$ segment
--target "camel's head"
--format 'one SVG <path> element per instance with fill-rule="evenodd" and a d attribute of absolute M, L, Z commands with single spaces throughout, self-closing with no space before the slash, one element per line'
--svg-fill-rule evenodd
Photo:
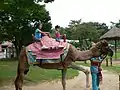
<path fill-rule="evenodd" d="M 92 50 L 94 56 L 99 56 L 103 54 L 103 55 L 107 55 L 109 51 L 110 53 L 111 50 L 109 46 L 108 47 L 108 42 L 106 40 L 102 40 L 98 42 L 93 46 L 92 46 L 91 50 Z"/>

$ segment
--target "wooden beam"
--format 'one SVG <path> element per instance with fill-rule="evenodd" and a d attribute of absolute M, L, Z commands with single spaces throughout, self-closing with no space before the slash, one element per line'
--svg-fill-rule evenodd
<path fill-rule="evenodd" d="M 117 39 L 115 39 L 115 61 L 117 58 Z"/>

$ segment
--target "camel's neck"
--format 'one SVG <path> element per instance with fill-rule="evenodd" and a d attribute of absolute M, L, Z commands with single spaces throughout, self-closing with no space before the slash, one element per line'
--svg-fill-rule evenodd
<path fill-rule="evenodd" d="M 74 46 L 71 45 L 71 46 L 68 53 L 67 59 L 71 60 L 70 59 L 73 61 L 82 61 L 91 59 L 93 56 L 93 54 L 91 50 L 81 51 L 77 50 Z"/>
<path fill-rule="evenodd" d="M 91 57 L 92 59 L 93 54 L 91 50 L 87 50 L 83 51 L 77 50 L 76 48 L 72 48 L 75 50 L 73 50 L 75 57 L 74 56 L 74 61 L 76 61 L 89 60 Z"/>
<path fill-rule="evenodd" d="M 79 51 L 77 50 L 76 56 L 76 60 L 90 60 L 88 59 L 92 58 L 93 55 L 91 51 L 89 50 L 83 51 Z"/>

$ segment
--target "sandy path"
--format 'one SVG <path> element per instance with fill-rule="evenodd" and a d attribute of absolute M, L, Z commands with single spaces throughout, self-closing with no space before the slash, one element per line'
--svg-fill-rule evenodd
<path fill-rule="evenodd" d="M 118 87 L 118 75 L 104 70 L 103 72 L 104 78 L 103 84 L 101 86 L 101 90 L 119 90 Z M 24 86 L 23 89 L 24 90 L 62 90 L 62 86 L 60 81 L 55 81 L 51 82 L 47 82 L 40 84 L 28 86 Z M 80 72 L 82 73 L 78 74 L 80 75 L 74 78 L 75 79 L 67 80 L 67 90 L 92 90 L 89 88 L 90 89 L 85 89 L 85 77 L 84 73 Z M 0 90 L 14 90 L 14 87 L 12 86 L 5 86 L 2 88 L 0 88 Z"/>

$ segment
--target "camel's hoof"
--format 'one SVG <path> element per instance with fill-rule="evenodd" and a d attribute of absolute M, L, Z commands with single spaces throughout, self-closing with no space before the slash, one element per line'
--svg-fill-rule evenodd
<path fill-rule="evenodd" d="M 86 70 L 85 73 L 87 75 L 89 75 L 90 71 L 88 70 Z"/>
<path fill-rule="evenodd" d="M 86 88 L 90 88 L 90 85 L 86 85 Z"/>
<path fill-rule="evenodd" d="M 83 89 L 86 90 L 91 90 L 93 89 L 87 88 Z"/>

